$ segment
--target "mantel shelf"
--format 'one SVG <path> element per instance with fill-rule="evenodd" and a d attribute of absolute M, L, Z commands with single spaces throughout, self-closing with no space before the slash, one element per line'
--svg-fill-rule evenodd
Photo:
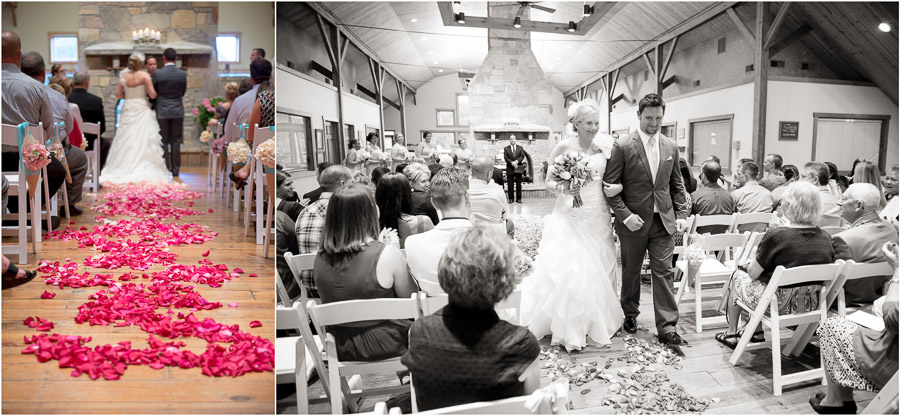
<path fill-rule="evenodd" d="M 170 48 L 175 49 L 178 55 L 212 55 L 214 52 L 212 46 L 190 42 L 180 41 L 181 42 L 161 43 L 157 45 L 142 45 L 132 42 L 112 42 L 93 45 L 85 48 L 85 55 L 92 56 L 129 55 L 134 52 L 140 52 L 146 54 L 161 55 L 165 49 Z"/>
<path fill-rule="evenodd" d="M 531 124 L 508 125 L 500 124 L 485 124 L 472 127 L 474 132 L 498 133 L 529 132 L 544 132 L 548 133 L 552 131 L 551 127 Z"/>

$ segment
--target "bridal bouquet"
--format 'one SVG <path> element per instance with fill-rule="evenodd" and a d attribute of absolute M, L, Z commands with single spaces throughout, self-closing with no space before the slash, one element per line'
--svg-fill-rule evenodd
<path fill-rule="evenodd" d="M 407 152 L 405 158 L 406 162 L 411 163 L 415 162 L 417 155 L 413 152 Z"/>
<path fill-rule="evenodd" d="M 363 149 L 359 149 L 358 151 L 357 149 L 357 160 L 360 161 L 366 161 L 372 158 L 372 154 L 369 152 Z"/>
<path fill-rule="evenodd" d="M 587 167 L 588 159 L 584 153 L 580 152 L 570 151 L 556 157 L 551 168 L 551 172 L 555 178 L 565 190 L 571 192 L 574 198 L 572 207 L 577 208 L 583 206 L 583 201 L 580 195 L 580 190 L 584 184 L 588 183 L 592 179 Z"/>
<path fill-rule="evenodd" d="M 227 154 L 230 161 L 234 164 L 244 164 L 248 161 L 250 156 L 251 150 L 249 146 L 246 141 L 242 140 L 237 141 L 228 144 L 227 149 Z"/>
<path fill-rule="evenodd" d="M 199 139 L 201 143 L 207 143 L 211 140 L 212 136 L 211 132 L 207 129 L 202 132 Z"/>
<path fill-rule="evenodd" d="M 266 168 L 274 169 L 276 164 L 275 157 L 275 138 L 271 138 L 257 145 L 256 152 L 253 156 L 262 163 Z"/>

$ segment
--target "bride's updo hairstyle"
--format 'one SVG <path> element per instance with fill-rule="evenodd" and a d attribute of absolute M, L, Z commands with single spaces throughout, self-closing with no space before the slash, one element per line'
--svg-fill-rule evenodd
<path fill-rule="evenodd" d="M 570 126 L 572 133 L 576 133 L 577 129 L 576 125 L 578 120 L 584 116 L 593 112 L 600 113 L 600 107 L 598 102 L 592 99 L 586 99 L 579 102 L 570 102 L 567 112 L 568 120 L 568 126 Z"/>
<path fill-rule="evenodd" d="M 140 56 L 136 54 L 132 54 L 134 55 L 129 56 L 128 61 L 127 68 L 132 71 L 136 71 L 140 70 L 143 66 L 143 62 Z"/>

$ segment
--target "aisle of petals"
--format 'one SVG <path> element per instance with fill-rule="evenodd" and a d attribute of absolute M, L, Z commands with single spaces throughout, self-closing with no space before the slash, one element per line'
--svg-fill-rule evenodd
<path fill-rule="evenodd" d="M 54 329 L 54 323 L 39 317 L 29 317 L 22 324 L 43 333 L 23 338 L 26 346 L 22 353 L 35 355 L 40 363 L 57 359 L 60 368 L 72 368 L 73 378 L 87 373 L 90 379 L 118 380 L 130 365 L 145 365 L 158 370 L 168 366 L 186 369 L 201 367 L 203 375 L 236 377 L 251 372 L 271 372 L 274 368 L 274 344 L 269 340 L 240 331 L 240 325 L 225 325 L 210 318 L 198 319 L 193 312 L 220 309 L 223 303 L 206 301 L 195 287 L 200 285 L 217 288 L 244 273 L 242 269 L 214 263 L 205 257 L 196 265 L 177 264 L 178 255 L 170 251 L 173 247 L 206 243 L 218 235 L 207 227 L 192 223 L 182 224 L 163 223 L 160 219 L 206 214 L 190 208 L 204 194 L 187 191 L 184 185 L 172 184 L 163 186 L 137 185 L 119 186 L 100 197 L 106 201 L 93 209 L 105 215 L 94 218 L 99 224 L 88 230 L 86 226 L 76 230 L 71 225 L 64 230 L 49 233 L 46 238 L 64 241 L 77 241 L 79 249 L 89 249 L 93 253 L 84 259 L 80 266 L 111 270 L 123 268 L 132 270 L 123 274 L 79 272 L 80 264 L 67 258 L 62 263 L 43 261 L 38 268 L 46 284 L 58 289 L 105 286 L 80 306 L 74 320 L 78 324 L 124 327 L 136 326 L 148 334 L 148 348 L 133 348 L 130 341 L 89 347 L 92 337 L 45 333 Z M 208 342 L 206 350 L 199 355 L 186 349 L 183 341 L 162 341 L 186 337 L 200 338 Z M 162 272 L 140 273 L 155 265 L 167 265 Z M 40 299 L 50 300 L 57 296 L 55 292 L 45 290 Z M 125 215 L 138 218 L 113 221 L 107 217 Z M 251 329 L 262 325 L 258 320 L 248 324 Z M 181 201 L 187 208 L 174 205 Z M 239 306 L 232 302 L 228 306 L 233 308 Z M 209 256 L 209 249 L 201 255 Z"/>

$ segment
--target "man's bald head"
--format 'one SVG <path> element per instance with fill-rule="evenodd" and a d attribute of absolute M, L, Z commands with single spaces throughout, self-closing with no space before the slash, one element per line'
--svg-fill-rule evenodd
<path fill-rule="evenodd" d="M 333 165 L 326 168 L 319 177 L 319 183 L 325 192 L 334 192 L 344 184 L 349 182 L 353 177 L 353 171 L 347 167 L 342 165 Z"/>
<path fill-rule="evenodd" d="M 474 158 L 471 167 L 473 177 L 483 180 L 487 180 L 491 178 L 492 174 L 493 166 L 493 160 L 486 156 L 479 156 Z"/>
<path fill-rule="evenodd" d="M 21 56 L 21 42 L 19 37 L 15 32 L 9 31 L 2 31 L 2 63 L 11 63 L 18 66 Z"/>

